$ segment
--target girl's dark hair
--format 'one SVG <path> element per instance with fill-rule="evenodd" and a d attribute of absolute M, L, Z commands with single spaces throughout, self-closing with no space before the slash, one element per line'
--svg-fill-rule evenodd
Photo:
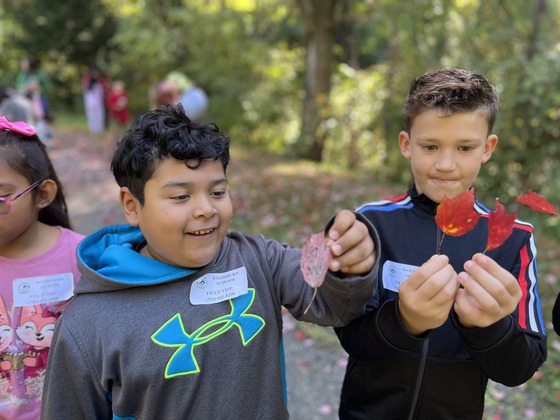
<path fill-rule="evenodd" d="M 57 193 L 55 198 L 50 205 L 40 210 L 38 220 L 43 223 L 54 226 L 59 226 L 71 229 L 71 225 L 62 186 L 46 150 L 45 146 L 40 140 L 37 135 L 27 136 L 13 131 L 5 130 L 0 130 L 0 160 L 27 179 L 30 184 L 40 180 L 50 179 L 57 184 Z M 37 193 L 37 189 L 33 189 L 32 193 L 35 197 Z"/>

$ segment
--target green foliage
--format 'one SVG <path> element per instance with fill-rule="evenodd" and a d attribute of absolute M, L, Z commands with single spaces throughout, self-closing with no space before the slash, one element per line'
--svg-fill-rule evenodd
<path fill-rule="evenodd" d="M 495 174 L 487 180 L 488 189 L 505 193 L 507 198 L 518 195 L 528 188 L 538 192 L 554 202 L 560 202 L 560 196 L 551 179 L 559 179 L 560 173 L 557 163 L 560 156 L 559 134 L 560 111 L 560 96 L 556 91 L 560 81 L 560 77 L 554 69 L 560 67 L 560 52 L 552 52 L 545 56 L 541 56 L 530 61 L 518 60 L 512 63 L 507 61 L 503 66 L 503 91 L 501 95 L 505 99 L 496 129 L 501 138 L 498 154 L 493 157 Z"/>
<path fill-rule="evenodd" d="M 63 2 L 52 2 L 32 0 L 19 0 L 15 2 L 9 2 L 6 6 L 6 12 L 13 20 L 19 24 L 20 28 L 10 34 L 13 44 L 19 49 L 30 55 L 39 56 L 55 52 L 66 57 L 69 62 L 78 63 L 87 65 L 94 59 L 97 51 L 101 49 L 114 34 L 116 28 L 114 18 L 107 10 L 101 0 L 67 0 Z M 76 13 L 77 9 L 81 13 Z"/>
<path fill-rule="evenodd" d="M 238 124 L 242 113 L 242 99 L 259 81 L 260 74 L 254 69 L 267 60 L 267 45 L 255 36 L 255 31 L 262 31 L 263 22 L 257 22 L 257 17 L 234 9 L 220 8 L 218 2 L 172 2 L 164 7 L 160 2 L 148 1 L 146 7 L 154 11 L 148 14 L 141 8 L 128 10 L 127 17 L 122 19 L 119 31 L 112 41 L 115 49 L 111 59 L 110 74 L 125 80 L 131 91 L 131 105 L 134 113 L 144 112 L 148 104 L 148 89 L 172 70 L 184 73 L 208 93 L 210 100 L 210 119 L 229 131 Z"/>
<path fill-rule="evenodd" d="M 302 84 L 303 60 L 304 49 L 288 49 L 286 45 L 280 45 L 266 53 L 266 59 L 254 63 L 254 70 L 261 83 L 257 83 L 253 88 L 242 96 L 243 118 L 245 125 L 234 128 L 232 135 L 235 141 L 241 141 L 247 144 L 255 145 L 282 155 L 291 155 L 290 150 L 299 135 L 301 107 L 301 96 L 294 93 L 294 85 Z"/>
<path fill-rule="evenodd" d="M 32 55 L 39 59 L 42 68 L 51 77 L 56 95 L 50 98 L 57 108 L 63 104 L 74 105 L 75 99 L 80 92 L 80 77 L 86 67 L 100 59 L 106 51 L 107 43 L 116 32 L 116 22 L 113 15 L 109 13 L 102 0 L 66 0 L 62 2 L 56 2 L 36 0 L 20 0 L 11 2 L 5 2 L 2 26 L 6 25 L 0 42 L 10 44 L 7 67 L 6 82 L 12 84 L 19 69 L 19 59 L 25 56 Z"/>

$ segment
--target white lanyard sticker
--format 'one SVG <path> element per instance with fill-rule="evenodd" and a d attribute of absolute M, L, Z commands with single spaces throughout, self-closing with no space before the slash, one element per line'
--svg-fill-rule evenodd
<path fill-rule="evenodd" d="M 73 294 L 73 273 L 63 273 L 59 274 L 17 279 L 13 281 L 13 285 L 14 307 L 20 307 L 48 303 L 65 301 L 71 298 Z"/>
<path fill-rule="evenodd" d="M 209 273 L 197 280 L 193 282 L 190 292 L 190 302 L 194 305 L 198 305 L 213 304 L 225 301 L 248 293 L 248 283 L 246 269 L 245 267 L 241 267 L 224 273 Z"/>
<path fill-rule="evenodd" d="M 388 260 L 383 264 L 383 285 L 385 289 L 397 292 L 399 291 L 399 288 L 402 282 L 408 278 L 418 267 L 411 265 L 399 263 Z"/>

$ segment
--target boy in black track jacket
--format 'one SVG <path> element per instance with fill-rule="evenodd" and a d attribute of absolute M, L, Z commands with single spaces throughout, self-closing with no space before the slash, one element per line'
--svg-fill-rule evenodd
<path fill-rule="evenodd" d="M 341 343 L 350 356 L 342 391 L 339 415 L 341 419 L 481 419 L 484 411 L 484 396 L 488 379 L 510 386 L 516 386 L 528 381 L 546 359 L 546 339 L 537 287 L 536 249 L 532 226 L 516 219 L 512 234 L 502 246 L 484 253 L 488 232 L 488 209 L 477 201 L 474 209 L 482 215 L 474 229 L 462 236 L 443 238 L 434 218 L 438 204 L 446 194 L 450 199 L 469 190 L 475 181 L 481 166 L 489 160 L 498 142 L 498 137 L 492 131 L 499 105 L 495 90 L 483 76 L 460 69 L 442 69 L 422 76 L 413 82 L 404 106 L 405 128 L 399 135 L 400 152 L 411 162 L 414 181 L 407 193 L 393 199 L 366 204 L 359 209 L 374 225 L 379 233 L 382 245 L 378 289 L 369 303 L 369 312 L 346 327 L 336 329 Z"/>

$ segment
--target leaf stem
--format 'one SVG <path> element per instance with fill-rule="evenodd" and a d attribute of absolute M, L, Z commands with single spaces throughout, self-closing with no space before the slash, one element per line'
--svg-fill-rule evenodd
<path fill-rule="evenodd" d="M 445 236 L 445 232 L 443 232 L 438 248 L 437 254 L 440 255 L 441 253 L 443 241 Z"/>
<path fill-rule="evenodd" d="M 311 300 L 308 305 L 306 309 L 305 309 L 303 314 L 305 315 L 309 309 L 315 298 L 317 293 L 318 287 L 316 286 L 315 285 L 314 290 Z"/>

